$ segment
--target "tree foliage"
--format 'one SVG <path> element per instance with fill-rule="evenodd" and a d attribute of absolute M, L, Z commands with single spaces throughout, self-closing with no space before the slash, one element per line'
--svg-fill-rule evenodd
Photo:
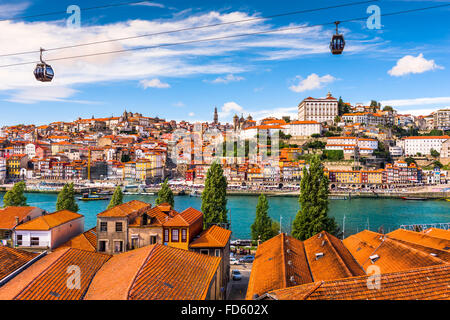
<path fill-rule="evenodd" d="M 110 209 L 114 207 L 123 203 L 123 193 L 120 187 L 121 186 L 117 186 L 115 190 L 108 206 L 107 209 Z"/>
<path fill-rule="evenodd" d="M 27 206 L 27 199 L 25 195 L 24 194 L 26 187 L 26 185 L 24 181 L 14 184 L 13 188 L 6 193 L 3 199 L 3 201 L 4 207 L 13 206 Z"/>
<path fill-rule="evenodd" d="M 339 230 L 334 218 L 328 217 L 328 210 L 329 180 L 325 174 L 321 163 L 318 156 L 314 156 L 311 160 L 309 170 L 305 167 L 303 171 L 303 177 L 301 181 L 301 190 L 299 198 L 299 203 L 301 207 L 294 220 L 292 228 L 292 236 L 300 240 L 305 240 L 323 231 L 326 231 L 337 236 Z"/>
<path fill-rule="evenodd" d="M 256 209 L 256 216 L 254 222 L 251 226 L 251 230 L 252 240 L 260 240 L 264 242 L 274 237 L 277 233 L 273 228 L 274 222 L 268 214 L 269 206 L 268 201 L 265 195 L 261 194 L 259 197 L 258 202 Z"/>
<path fill-rule="evenodd" d="M 78 212 L 79 208 L 77 202 L 76 204 L 75 196 L 74 185 L 75 184 L 71 183 L 69 184 L 65 184 L 61 191 L 59 193 L 57 198 L 56 209 L 58 211 L 64 210 L 68 210 L 74 212 Z"/>
<path fill-rule="evenodd" d="M 202 194 L 202 204 L 201 209 L 204 215 L 204 223 L 205 227 L 211 224 L 215 224 L 228 223 L 227 211 L 227 200 L 226 196 L 227 192 L 227 181 L 223 174 L 222 166 L 216 162 L 214 162 L 208 171 L 205 183 L 205 188 Z"/>
<path fill-rule="evenodd" d="M 155 203 L 156 203 L 157 206 L 164 203 L 167 203 L 174 207 L 174 195 L 168 184 L 168 179 L 166 179 L 162 185 L 162 186 L 158 193 L 158 196 Z"/>

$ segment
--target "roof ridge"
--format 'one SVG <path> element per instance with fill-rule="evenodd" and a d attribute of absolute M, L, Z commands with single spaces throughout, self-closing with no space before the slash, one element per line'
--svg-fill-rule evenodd
<path fill-rule="evenodd" d="M 333 251 L 336 255 L 338 259 L 338 260 L 345 268 L 346 273 L 350 276 L 353 276 L 353 273 L 343 259 L 337 250 L 334 246 L 332 242 L 330 241 L 328 232 L 324 231 L 323 230 L 324 236 L 324 237 L 328 242 Z"/>
<path fill-rule="evenodd" d="M 305 300 L 313 293 L 323 284 L 324 284 L 325 281 L 322 281 L 318 282 L 309 290 L 298 300 Z"/>
<path fill-rule="evenodd" d="M 287 272 L 286 267 L 287 269 L 286 263 L 285 246 L 285 237 L 284 233 L 281 233 L 281 257 L 283 264 L 282 271 L 282 275 L 283 287 L 286 288 L 287 286 L 287 282 L 286 275 L 287 277 Z"/>
<path fill-rule="evenodd" d="M 405 244 L 395 239 L 387 237 L 388 240 L 401 247 L 404 247 L 412 251 L 417 254 L 428 257 L 430 257 L 438 262 L 440 262 L 444 264 L 447 264 L 448 262 L 441 259 L 425 252 L 416 248 Z M 427 246 L 421 245 L 425 247 Z"/>

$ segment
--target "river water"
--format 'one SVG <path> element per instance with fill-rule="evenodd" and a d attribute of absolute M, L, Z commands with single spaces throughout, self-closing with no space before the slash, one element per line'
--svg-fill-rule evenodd
<path fill-rule="evenodd" d="M 442 201 L 408 201 L 393 199 L 354 199 L 350 200 L 330 200 L 329 215 L 335 218 L 342 230 L 345 215 L 345 236 L 351 235 L 365 229 L 376 231 L 381 227 L 387 232 L 397 229 L 400 225 L 407 224 L 446 223 L 450 222 L 450 202 Z M 228 201 L 229 216 L 231 220 L 231 226 L 233 233 L 233 238 L 246 239 L 250 238 L 250 227 L 254 220 L 258 197 L 254 196 L 229 196 Z M 291 223 L 299 209 L 298 199 L 294 197 L 268 197 L 270 208 L 269 213 L 272 218 L 282 222 L 283 232 L 289 232 Z M 110 201 L 94 201 L 92 202 L 78 202 L 80 208 L 79 212 L 85 216 L 85 230 L 96 226 L 96 215 L 104 210 Z M 27 193 L 28 206 L 36 206 L 51 212 L 55 210 L 57 194 L 47 194 Z M 175 200 L 175 209 L 179 212 L 189 207 L 201 209 L 201 197 L 177 196 Z M 129 201 L 135 199 L 154 204 L 156 196 L 140 195 L 126 195 L 123 201 Z M 5 193 L 0 193 L 0 204 Z"/>

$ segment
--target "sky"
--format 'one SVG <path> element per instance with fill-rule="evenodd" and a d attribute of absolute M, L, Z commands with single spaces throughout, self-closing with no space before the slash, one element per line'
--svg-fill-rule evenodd
<path fill-rule="evenodd" d="M 345 52 L 338 56 L 331 55 L 328 45 L 335 28 L 332 22 L 369 16 L 368 7 L 377 4 L 382 14 L 443 4 L 447 1 L 385 0 L 345 7 L 179 32 L 161 33 L 182 29 L 363 1 L 359 0 L 276 1 L 258 0 L 207 1 L 155 0 L 132 5 L 92 10 L 83 9 L 108 4 L 130 2 L 123 0 L 60 0 L 56 1 L 44 0 L 0 0 L 0 125 L 43 124 L 58 121 L 72 121 L 80 118 L 118 116 L 125 110 L 170 120 L 212 121 L 214 108 L 218 108 L 220 122 L 229 122 L 235 114 L 251 115 L 255 118 L 290 116 L 297 119 L 297 105 L 306 97 L 324 97 L 328 92 L 353 104 L 376 100 L 395 107 L 399 112 L 422 115 L 450 106 L 450 29 L 447 24 L 450 14 L 450 7 L 440 8 L 401 15 L 381 17 L 380 29 L 369 28 L 365 20 L 341 23 L 339 29 L 346 39 Z M 36 82 L 33 75 L 34 64 L 5 67 L 1 66 L 40 60 L 37 51 L 41 47 L 47 49 L 140 35 L 150 33 L 159 35 L 44 52 L 44 60 L 147 47 L 153 48 L 49 62 L 56 73 L 51 83 Z M 81 7 L 80 26 L 75 26 L 72 12 L 38 17 L 23 17 L 52 12 L 65 12 L 71 4 Z M 155 48 L 159 45 L 269 31 L 263 34 Z M 22 55 L 3 55 L 31 51 Z"/>

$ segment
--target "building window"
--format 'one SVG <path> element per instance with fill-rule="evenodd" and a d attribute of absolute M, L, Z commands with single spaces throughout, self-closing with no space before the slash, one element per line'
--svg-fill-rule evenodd
<path fill-rule="evenodd" d="M 31 243 L 30 241 L 31 246 L 39 246 L 39 237 L 31 237 Z"/>
<path fill-rule="evenodd" d="M 114 241 L 114 252 L 117 253 L 123 252 L 123 242 L 121 241 Z"/>
<path fill-rule="evenodd" d="M 164 241 L 165 243 L 169 242 L 169 231 L 170 230 L 166 229 L 164 231 Z"/>
<path fill-rule="evenodd" d="M 174 242 L 179 242 L 179 230 L 177 229 L 172 229 L 171 241 Z"/>
<path fill-rule="evenodd" d="M 216 249 L 215 251 L 215 255 L 216 257 L 220 257 L 220 249 Z"/>
<path fill-rule="evenodd" d="M 183 228 L 181 231 L 181 241 L 183 242 L 187 242 L 187 229 Z"/>
<path fill-rule="evenodd" d="M 209 250 L 207 249 L 201 249 L 200 252 L 202 254 L 209 255 Z"/>
<path fill-rule="evenodd" d="M 17 235 L 16 241 L 17 239 L 17 245 L 21 246 L 22 244 L 22 238 L 23 240 L 22 236 L 23 237 L 22 235 Z"/>
<path fill-rule="evenodd" d="M 107 241 L 106 241 L 102 240 L 104 241 L 99 241 L 99 252 L 104 252 L 106 251 L 106 247 Z"/>
<path fill-rule="evenodd" d="M 152 245 L 157 243 L 157 236 L 150 236 L 150 244 Z"/>
<path fill-rule="evenodd" d="M 123 230 L 122 226 L 122 222 L 116 222 L 115 227 L 115 231 L 118 232 L 122 232 Z"/>
<path fill-rule="evenodd" d="M 107 232 L 107 222 L 100 222 L 100 231 L 103 232 Z"/>

